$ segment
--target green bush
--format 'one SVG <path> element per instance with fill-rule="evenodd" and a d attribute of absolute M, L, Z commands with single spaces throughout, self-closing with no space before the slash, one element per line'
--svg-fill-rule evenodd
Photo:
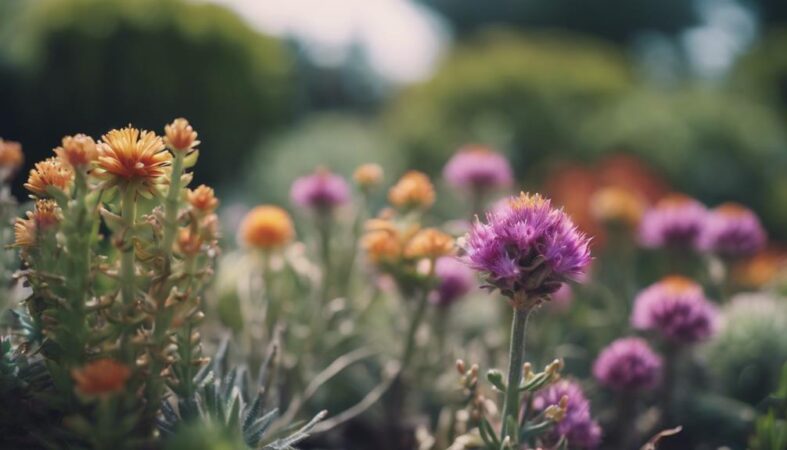
<path fill-rule="evenodd" d="M 60 136 L 81 131 L 95 135 L 128 123 L 154 129 L 178 116 L 186 116 L 203 135 L 203 166 L 211 169 L 201 172 L 201 178 L 210 182 L 238 167 L 238 159 L 266 132 L 286 120 L 291 96 L 291 66 L 288 54 L 279 42 L 251 30 L 240 18 L 218 6 L 174 0 L 45 0 L 31 5 L 17 20 L 15 39 L 0 46 L 13 63 L 16 74 L 8 83 L 13 98 L 6 99 L 0 115 L 0 124 L 14 124 L 12 129 L 0 129 L 0 134 L 23 141 L 31 161 L 39 159 L 58 143 Z"/>
<path fill-rule="evenodd" d="M 787 28 L 770 30 L 760 41 L 758 41 L 750 52 L 740 59 L 734 71 L 734 79 L 740 88 L 759 97 L 763 100 L 781 108 L 783 112 L 787 111 Z"/>
<path fill-rule="evenodd" d="M 551 152 L 579 155 L 585 144 L 580 140 L 577 124 L 596 112 L 601 107 L 619 98 L 629 90 L 633 82 L 626 60 L 615 49 L 586 38 L 547 34 L 522 36 L 502 31 L 493 31 L 464 46 L 459 47 L 447 60 L 432 79 L 405 92 L 386 114 L 386 124 L 403 144 L 410 164 L 428 170 L 438 169 L 458 145 L 471 141 L 483 141 L 507 150 L 519 168 L 531 168 Z"/>

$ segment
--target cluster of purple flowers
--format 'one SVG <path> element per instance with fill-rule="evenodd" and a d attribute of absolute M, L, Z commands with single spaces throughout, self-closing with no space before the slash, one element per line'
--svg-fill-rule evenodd
<path fill-rule="evenodd" d="M 556 442 L 562 437 L 566 439 L 570 447 L 575 448 L 591 449 L 597 447 L 601 440 L 602 431 L 597 422 L 592 419 L 591 414 L 590 403 L 577 383 L 569 380 L 561 380 L 537 394 L 533 399 L 532 406 L 538 412 L 543 411 L 551 405 L 558 405 L 565 395 L 568 401 L 564 418 L 556 424 L 550 433 L 549 439 Z"/>
<path fill-rule="evenodd" d="M 504 204 L 487 213 L 486 222 L 476 221 L 468 234 L 464 248 L 466 252 L 465 260 L 471 268 L 483 273 L 488 287 L 499 289 L 505 296 L 512 297 L 516 294 L 524 294 L 529 298 L 542 298 L 557 291 L 566 280 L 574 280 L 582 275 L 591 261 L 588 238 L 578 230 L 564 211 L 552 207 L 550 201 L 540 196 L 522 193 L 518 196 L 512 197 Z"/>
<path fill-rule="evenodd" d="M 730 258 L 750 256 L 762 248 L 766 241 L 766 234 L 756 214 L 744 206 L 732 203 L 726 203 L 710 211 L 706 207 L 696 200 L 680 194 L 673 194 L 664 198 L 644 214 L 639 228 L 639 239 L 642 245 L 649 248 L 668 247 L 692 249 L 716 254 Z"/>
<path fill-rule="evenodd" d="M 290 195 L 293 202 L 300 207 L 307 208 L 319 213 L 329 213 L 334 209 L 348 202 L 350 198 L 350 190 L 348 185 L 344 178 L 331 172 L 326 169 L 321 168 L 316 170 L 311 174 L 297 178 L 293 183 L 291 187 Z"/>
<path fill-rule="evenodd" d="M 593 370 L 594 377 L 603 385 L 614 390 L 623 391 L 649 390 L 657 386 L 661 379 L 662 359 L 650 347 L 644 339 L 633 337 L 619 339 L 613 342 L 602 351 L 594 363 Z"/>
<path fill-rule="evenodd" d="M 657 331 L 662 337 L 672 342 L 687 344 L 705 340 L 711 336 L 715 328 L 717 313 L 715 306 L 705 297 L 702 287 L 690 279 L 679 276 L 670 276 L 650 286 L 639 293 L 635 301 L 630 323 L 637 329 Z"/>
<path fill-rule="evenodd" d="M 457 188 L 479 191 L 485 191 L 507 187 L 511 185 L 513 180 L 512 170 L 508 161 L 504 156 L 484 146 L 472 145 L 460 149 L 448 162 L 443 170 L 443 175 L 449 184 Z"/>
<path fill-rule="evenodd" d="M 472 290 L 476 284 L 475 274 L 469 267 L 454 257 L 449 256 L 439 258 L 436 262 L 435 273 L 439 283 L 430 300 L 435 305 L 441 307 L 448 307 Z"/>

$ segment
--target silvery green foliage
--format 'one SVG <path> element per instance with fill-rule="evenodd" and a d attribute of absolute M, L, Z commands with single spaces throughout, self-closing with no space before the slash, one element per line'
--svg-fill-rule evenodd
<path fill-rule="evenodd" d="M 275 348 L 271 347 L 266 358 L 261 365 L 258 376 L 253 381 L 249 370 L 243 365 L 233 367 L 227 371 L 228 340 L 224 340 L 212 363 L 203 367 L 194 378 L 195 394 L 190 398 L 177 398 L 177 408 L 169 401 L 162 402 L 162 415 L 158 425 L 162 434 L 177 442 L 181 439 L 178 435 L 190 432 L 193 424 L 198 423 L 213 429 L 219 428 L 218 434 L 228 442 L 242 442 L 248 449 L 285 450 L 296 449 L 295 445 L 307 438 L 313 427 L 326 416 L 324 410 L 305 423 L 278 424 L 279 408 L 268 408 L 267 403 L 274 366 Z"/>

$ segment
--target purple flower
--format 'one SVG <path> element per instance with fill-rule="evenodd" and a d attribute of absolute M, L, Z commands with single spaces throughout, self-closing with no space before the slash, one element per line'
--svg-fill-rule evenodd
<path fill-rule="evenodd" d="M 708 214 L 700 241 L 700 245 L 703 250 L 712 252 L 724 257 L 745 257 L 754 254 L 765 246 L 766 240 L 766 234 L 757 216 L 749 209 L 741 205 L 733 203 L 725 203 L 714 209 Z"/>
<path fill-rule="evenodd" d="M 316 170 L 311 174 L 296 179 L 292 185 L 290 193 L 292 201 L 299 206 L 312 209 L 322 213 L 326 213 L 331 211 L 336 207 L 340 206 L 349 200 L 349 188 L 347 182 L 340 176 L 332 173 L 326 169 L 321 168 Z"/>
<path fill-rule="evenodd" d="M 459 188 L 468 188 L 474 190 L 488 190 L 506 187 L 511 185 L 513 180 L 512 171 L 508 161 L 504 156 L 484 146 L 474 146 L 463 147 L 449 160 L 443 170 L 443 177 L 453 186 Z"/>
<path fill-rule="evenodd" d="M 679 276 L 670 276 L 650 286 L 639 293 L 635 300 L 631 321 L 633 327 L 644 330 L 655 330 L 668 340 L 678 343 L 692 343 L 704 340 L 710 337 L 715 329 L 717 311 L 714 305 L 706 298 L 700 285 L 687 278 Z"/>
<path fill-rule="evenodd" d="M 641 244 L 646 247 L 653 248 L 663 247 L 696 248 L 704 225 L 707 212 L 706 207 L 696 200 L 681 194 L 672 194 L 662 199 L 652 208 L 645 212 L 640 224 L 639 235 Z"/>
<path fill-rule="evenodd" d="M 548 406 L 560 404 L 561 398 L 566 397 L 568 401 L 565 417 L 557 423 L 547 437 L 551 441 L 557 442 L 561 437 L 565 437 L 570 447 L 586 448 L 588 449 L 597 447 L 601 440 L 601 429 L 591 416 L 590 404 L 579 385 L 575 382 L 563 379 L 540 392 L 533 399 L 532 406 L 536 412 L 544 411 Z"/>
<path fill-rule="evenodd" d="M 619 339 L 613 342 L 602 351 L 596 360 L 593 367 L 593 373 L 596 379 L 603 385 L 614 390 L 625 391 L 648 390 L 657 386 L 661 378 L 662 360 L 650 347 L 644 339 L 634 337 Z"/>
<path fill-rule="evenodd" d="M 460 261 L 454 257 L 440 257 L 436 262 L 435 271 L 439 284 L 437 288 L 430 299 L 433 304 L 440 307 L 445 307 L 449 306 L 471 291 L 476 284 L 475 273 Z"/>
<path fill-rule="evenodd" d="M 558 290 L 563 282 L 581 277 L 590 263 L 589 239 L 577 229 L 564 211 L 552 208 L 550 201 L 539 196 L 522 193 L 518 196 L 509 198 L 507 204 L 499 206 L 486 214 L 486 224 L 477 219 L 467 236 L 464 248 L 466 252 L 465 261 L 470 267 L 483 273 L 488 287 L 500 289 L 501 293 L 511 298 L 518 293 L 534 299 L 543 299 Z"/>

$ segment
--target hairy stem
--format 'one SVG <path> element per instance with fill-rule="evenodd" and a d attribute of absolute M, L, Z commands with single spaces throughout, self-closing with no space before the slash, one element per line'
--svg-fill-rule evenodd
<path fill-rule="evenodd" d="M 165 201 L 165 213 L 164 234 L 162 243 L 166 267 L 170 267 L 170 258 L 174 240 L 177 230 L 177 224 L 181 186 L 180 187 L 184 161 L 184 152 L 176 151 L 174 157 L 169 189 Z"/>
<path fill-rule="evenodd" d="M 525 354 L 525 348 L 527 321 L 532 308 L 525 307 L 521 308 L 514 308 L 514 314 L 512 322 L 509 355 L 509 363 L 507 383 L 502 414 L 502 438 L 509 436 L 513 442 L 517 442 L 517 429 L 512 429 L 507 425 L 512 417 L 514 423 L 518 423 L 519 407 L 519 397 L 520 399 L 519 387 L 522 377 L 523 366 Z"/>

